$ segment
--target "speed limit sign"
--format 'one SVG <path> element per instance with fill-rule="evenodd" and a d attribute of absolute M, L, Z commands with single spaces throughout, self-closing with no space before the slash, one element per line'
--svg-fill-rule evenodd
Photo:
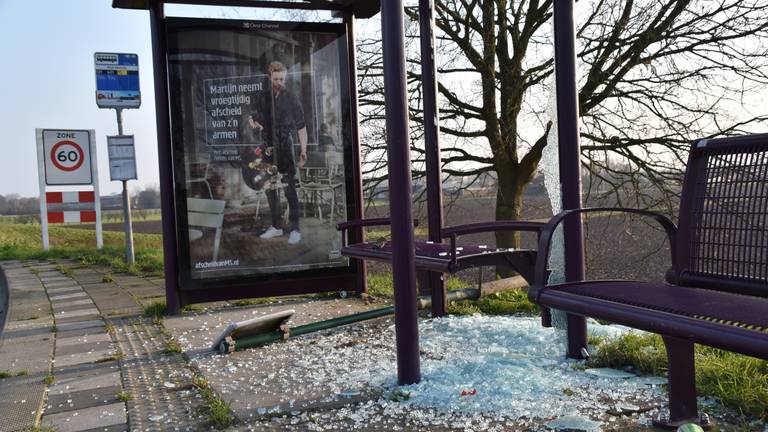
<path fill-rule="evenodd" d="M 72 223 L 95 222 L 96 244 L 98 249 L 103 246 L 103 239 L 101 221 L 101 208 L 98 179 L 97 150 L 95 144 L 95 130 L 60 130 L 35 128 L 37 149 L 40 199 L 40 219 L 42 231 L 42 243 L 44 251 L 49 249 L 48 223 Z M 90 185 L 89 189 L 80 187 L 78 191 L 60 187 L 72 185 Z"/>
<path fill-rule="evenodd" d="M 93 179 L 91 165 L 91 132 L 87 130 L 46 130 L 42 130 L 42 154 L 44 161 L 45 183 L 49 185 L 78 185 L 93 184 Z"/>

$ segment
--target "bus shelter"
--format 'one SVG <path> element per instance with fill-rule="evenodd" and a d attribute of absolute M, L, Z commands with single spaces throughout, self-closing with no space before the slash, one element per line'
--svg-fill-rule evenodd
<path fill-rule="evenodd" d="M 395 299 L 396 346 L 399 384 L 411 384 L 420 381 L 410 148 L 405 53 L 403 0 L 308 0 L 300 1 L 256 0 L 113 0 L 113 7 L 149 10 L 151 24 L 160 178 L 166 295 L 169 312 L 177 314 L 183 305 L 199 302 L 329 291 L 366 291 L 365 262 L 339 256 L 331 221 L 363 219 L 361 161 L 358 128 L 354 20 L 369 18 L 380 12 L 383 53 L 392 258 Z M 563 210 L 581 207 L 581 191 L 573 0 L 554 1 L 556 94 L 559 162 Z M 434 1 L 418 0 L 424 109 L 429 241 L 440 242 L 443 222 L 434 35 Z M 317 162 L 329 172 L 330 160 L 341 170 L 341 176 L 327 181 L 332 197 L 340 197 L 341 205 L 331 204 L 326 226 L 310 228 L 295 212 L 289 178 L 273 178 L 274 171 L 290 173 Z M 340 23 L 294 23 L 240 20 L 206 20 L 165 16 L 165 4 L 181 4 L 331 11 Z M 296 239 L 285 232 L 270 238 L 266 230 L 248 230 L 254 216 L 244 216 L 242 197 L 231 196 L 236 188 L 258 194 L 255 215 L 256 220 L 268 206 L 273 221 L 280 216 L 290 224 L 303 223 L 299 242 L 278 244 L 279 238 Z M 565 225 L 565 280 L 580 280 L 583 275 L 583 252 L 580 220 Z M 586 342 L 585 318 L 568 315 L 569 357 L 579 357 Z M 445 291 L 440 273 L 430 273 L 428 285 L 435 315 L 445 314 Z M 304 122 L 296 120 L 287 126 L 275 124 L 291 110 L 273 102 L 290 93 L 304 111 Z M 295 159 L 281 164 L 281 144 L 288 142 Z M 287 214 L 275 215 L 274 198 L 288 200 Z M 365 236 L 361 227 L 351 233 L 352 241 L 362 241 Z M 319 150 L 330 142 L 341 151 Z M 274 85 L 274 78 L 282 79 L 282 87 Z M 314 160 L 309 149 L 317 145 Z"/>

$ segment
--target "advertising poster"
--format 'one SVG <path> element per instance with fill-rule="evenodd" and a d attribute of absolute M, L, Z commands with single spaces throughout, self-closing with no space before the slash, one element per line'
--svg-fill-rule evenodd
<path fill-rule="evenodd" d="M 262 281 L 290 277 L 344 274 L 352 272 L 348 260 L 340 255 L 341 237 L 335 226 L 349 217 L 352 209 L 346 198 L 351 196 L 350 111 L 346 37 L 343 24 L 276 22 L 168 18 L 168 52 L 172 134 L 181 272 L 188 286 L 211 286 L 210 281 L 243 280 Z"/>

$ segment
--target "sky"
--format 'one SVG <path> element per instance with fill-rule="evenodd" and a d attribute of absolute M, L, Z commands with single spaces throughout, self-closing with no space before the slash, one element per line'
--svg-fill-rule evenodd
<path fill-rule="evenodd" d="M 0 0 L 0 51 L 4 57 L 0 71 L 0 81 L 5 89 L 4 102 L 0 123 L 4 132 L 0 146 L 6 157 L 0 158 L 0 195 L 15 193 L 24 196 L 37 196 L 39 191 L 35 128 L 95 129 L 101 194 L 121 192 L 122 184 L 109 180 L 106 135 L 117 135 L 116 115 L 113 109 L 98 109 L 95 100 L 94 52 L 118 52 L 139 54 L 142 103 L 141 108 L 124 111 L 124 133 L 135 135 L 138 181 L 129 181 L 129 189 L 158 183 L 157 153 L 151 47 L 148 12 L 112 9 L 110 0 Z"/>
<path fill-rule="evenodd" d="M 98 109 L 95 100 L 94 52 L 136 53 L 139 57 L 142 106 L 138 109 L 125 110 L 125 134 L 135 134 L 138 180 L 128 182 L 131 190 L 158 184 L 157 149 L 150 32 L 148 11 L 113 9 L 109 0 L 0 0 L 0 52 L 4 56 L 0 68 L 0 80 L 5 90 L 0 118 L 3 133 L 0 139 L 0 195 L 38 196 L 38 182 L 35 128 L 95 129 L 101 194 L 118 193 L 123 185 L 109 180 L 106 136 L 117 134 L 116 116 L 113 109 Z M 167 15 L 178 15 L 241 18 L 279 18 L 274 16 L 256 16 L 253 9 L 232 8 L 224 12 L 219 8 L 167 5 Z M 768 89 L 758 95 L 761 102 L 768 98 Z"/>
<path fill-rule="evenodd" d="M 101 195 L 122 191 L 122 182 L 110 181 L 109 175 L 106 136 L 118 134 L 114 109 L 99 109 L 95 103 L 94 52 L 131 53 L 138 54 L 140 71 L 141 107 L 124 111 L 124 134 L 135 136 L 138 180 L 129 181 L 129 190 L 134 190 L 159 183 L 149 11 L 113 9 L 111 0 L 0 0 L 0 51 L 4 57 L 0 69 L 0 80 L 5 90 L 0 120 L 3 132 L 0 145 L 5 157 L 0 157 L 0 195 L 38 196 L 39 190 L 35 129 L 95 129 Z M 237 8 L 223 9 L 214 7 L 166 5 L 166 15 L 173 15 L 263 19 L 279 19 L 274 10 L 260 10 Z M 61 186 L 58 190 L 74 189 Z"/>

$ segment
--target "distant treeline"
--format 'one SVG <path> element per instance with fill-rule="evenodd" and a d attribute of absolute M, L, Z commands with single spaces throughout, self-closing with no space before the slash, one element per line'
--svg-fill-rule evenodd
<path fill-rule="evenodd" d="M 22 197 L 17 194 L 9 194 L 8 196 L 0 195 L 0 214 L 11 215 L 22 215 L 39 213 L 39 202 L 37 197 Z"/>
<path fill-rule="evenodd" d="M 35 215 L 39 214 L 39 201 L 38 197 L 22 197 L 17 194 L 9 194 L 7 195 L 0 195 L 0 215 Z M 133 209 L 155 209 L 160 207 L 160 196 L 158 187 L 151 185 L 133 192 L 132 195 L 131 205 Z M 101 196 L 101 206 L 102 210 L 122 209 L 122 199 L 120 194 Z"/>

